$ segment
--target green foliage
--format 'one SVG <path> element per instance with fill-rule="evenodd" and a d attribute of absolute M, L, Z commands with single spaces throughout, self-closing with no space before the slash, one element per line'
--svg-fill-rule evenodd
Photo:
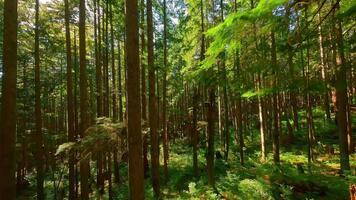
<path fill-rule="evenodd" d="M 268 189 L 268 186 L 256 180 L 250 179 L 245 179 L 239 182 L 239 189 L 241 196 L 242 199 L 260 199 L 269 200 L 274 199 Z"/>

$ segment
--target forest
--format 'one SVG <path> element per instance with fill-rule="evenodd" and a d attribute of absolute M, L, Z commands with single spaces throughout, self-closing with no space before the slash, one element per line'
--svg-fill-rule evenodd
<path fill-rule="evenodd" d="M 75 200 L 175 199 L 210 200 L 307 200 L 356 200 L 356 124 L 356 1 L 352 0 L 0 0 L 0 88 L 0 200 L 64 199 Z"/>

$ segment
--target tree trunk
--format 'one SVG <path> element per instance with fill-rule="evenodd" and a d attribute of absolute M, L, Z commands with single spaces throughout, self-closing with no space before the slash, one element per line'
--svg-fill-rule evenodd
<path fill-rule="evenodd" d="M 0 131 L 0 174 L 1 178 L 0 183 L 0 194 L 3 199 L 14 200 L 16 196 L 15 169 L 16 164 L 15 154 L 16 132 L 16 88 L 17 66 L 17 0 L 4 0 L 4 16 L 3 21 L 4 25 L 3 34 L 3 64 L 2 85 Z"/>
<path fill-rule="evenodd" d="M 65 8 L 65 18 L 66 36 L 66 40 L 67 74 L 67 101 L 68 123 L 68 127 L 67 125 L 68 133 L 68 141 L 71 142 L 75 142 L 75 138 L 74 105 L 73 82 L 73 77 L 72 72 L 73 68 L 72 63 L 71 44 L 70 25 L 70 20 L 69 22 L 70 17 L 68 0 L 64 0 Z M 74 200 L 75 198 L 75 164 L 74 152 L 70 152 L 69 163 L 69 198 L 70 200 Z"/>
<path fill-rule="evenodd" d="M 273 116 L 274 120 L 273 141 L 273 154 L 274 162 L 275 164 L 279 164 L 280 160 L 279 147 L 279 139 L 280 131 L 279 122 L 280 118 L 279 113 L 278 92 L 274 92 L 273 97 Z M 278 72 L 277 65 L 276 45 L 275 38 L 275 34 L 272 30 L 271 35 L 271 45 L 272 43 L 271 50 L 271 57 L 272 65 L 274 69 L 274 74 L 273 87 L 276 88 L 277 86 L 277 75 L 278 77 L 277 70 Z"/>
<path fill-rule="evenodd" d="M 164 64 L 163 85 L 163 103 L 162 107 L 163 113 L 162 119 L 163 123 L 163 142 L 164 162 L 164 168 L 165 180 L 167 183 L 168 179 L 168 169 L 169 149 L 168 133 L 167 126 L 167 76 L 168 64 L 167 55 L 167 13 L 167 9 L 166 0 L 163 1 L 164 7 L 164 35 Z"/>
<path fill-rule="evenodd" d="M 213 187 L 215 186 L 214 169 L 214 120 L 214 111 L 215 97 L 215 93 L 213 88 L 209 88 L 209 103 L 206 105 L 208 106 L 207 111 L 207 120 L 208 124 L 207 133 L 208 138 L 207 139 L 208 143 L 207 152 L 207 158 L 206 156 L 207 161 L 207 165 L 208 181 L 209 186 Z"/>
<path fill-rule="evenodd" d="M 35 21 L 36 19 L 35 26 L 35 114 L 36 130 L 36 134 L 35 139 L 37 148 L 36 153 L 36 158 L 37 176 L 36 181 L 37 179 L 37 199 L 44 199 L 44 193 L 43 189 L 44 179 L 44 160 L 43 155 L 44 157 L 43 145 L 42 126 L 41 103 L 41 92 L 40 71 L 40 67 L 39 44 L 39 10 L 40 6 L 39 4 L 39 0 L 36 0 L 36 14 Z"/>
<path fill-rule="evenodd" d="M 344 53 L 344 47 L 343 40 L 342 27 L 340 19 L 337 20 L 335 31 L 337 47 L 336 64 L 337 64 L 336 69 L 336 100 L 337 114 L 336 112 L 339 133 L 340 147 L 340 162 L 342 171 L 350 169 L 349 156 L 348 147 L 347 134 L 348 136 L 347 129 L 347 106 L 348 102 L 347 97 L 347 90 L 346 63 Z M 339 8 L 339 5 L 336 6 Z"/>
<path fill-rule="evenodd" d="M 116 93 L 117 95 L 116 86 L 116 78 L 115 59 L 115 46 L 114 36 L 113 17 L 113 12 L 112 7 L 113 1 L 111 0 L 110 3 L 110 21 L 111 47 L 111 54 L 112 80 L 112 106 L 113 120 L 114 124 L 116 122 L 118 117 L 117 108 L 117 102 Z"/>
<path fill-rule="evenodd" d="M 155 75 L 154 52 L 153 29 L 153 21 L 152 4 L 152 0 L 147 0 L 147 23 L 148 45 L 148 56 L 149 90 L 149 119 L 150 129 L 151 151 L 152 183 L 154 191 L 155 196 L 157 199 L 160 195 L 159 186 L 159 137 L 157 131 L 158 120 L 157 111 L 157 101 L 155 89 L 155 84 L 156 80 Z"/>
<path fill-rule="evenodd" d="M 102 95 L 103 95 L 102 86 L 102 77 L 101 56 L 101 39 L 100 18 L 100 0 L 94 0 L 94 33 L 95 45 L 96 67 L 96 85 L 97 93 L 96 91 L 97 99 L 97 116 L 102 118 L 103 114 Z"/>
<path fill-rule="evenodd" d="M 127 109 L 128 117 L 128 138 L 129 160 L 129 197 L 133 200 L 144 200 L 144 177 L 143 170 L 142 147 L 141 117 L 140 77 L 139 52 L 138 20 L 138 5 L 137 0 L 126 0 L 126 20 L 127 54 L 127 101 L 128 111 Z"/>
<path fill-rule="evenodd" d="M 86 67 L 86 46 L 85 23 L 85 18 L 86 14 L 85 5 L 85 0 L 80 0 L 79 11 L 79 41 L 80 73 L 80 130 L 80 134 L 81 138 L 84 138 L 86 129 L 89 127 L 89 106 L 88 85 L 87 80 L 88 82 Z M 90 174 L 89 169 L 89 159 L 85 159 L 80 161 L 80 172 L 81 200 L 89 200 L 89 184 L 88 179 Z"/>

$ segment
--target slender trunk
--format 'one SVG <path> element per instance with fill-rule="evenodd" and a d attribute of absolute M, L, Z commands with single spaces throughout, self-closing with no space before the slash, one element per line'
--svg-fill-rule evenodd
<path fill-rule="evenodd" d="M 43 145 L 42 126 L 41 103 L 41 92 L 40 71 L 40 67 L 39 44 L 39 10 L 40 6 L 39 4 L 39 0 L 36 0 L 36 14 L 35 21 L 36 19 L 35 28 L 35 111 L 36 133 L 36 137 L 35 137 L 37 149 L 36 151 L 37 181 L 37 199 L 44 199 L 44 193 L 43 189 L 44 179 L 44 156 Z"/>
<path fill-rule="evenodd" d="M 115 58 L 115 46 L 114 36 L 113 17 L 113 12 L 112 7 L 113 1 L 111 0 L 110 3 L 110 21 L 111 47 L 111 54 L 112 80 L 112 104 L 113 122 L 116 122 L 118 117 L 117 108 L 117 104 L 116 93 L 117 95 L 116 88 L 116 77 Z"/>
<path fill-rule="evenodd" d="M 15 154 L 16 132 L 16 88 L 17 66 L 17 0 L 4 0 L 4 16 L 3 21 L 4 25 L 3 34 L 3 64 L 2 85 L 0 131 L 0 174 L 1 178 L 0 183 L 0 191 L 1 197 L 5 199 L 14 200 L 16 196 L 15 169 L 16 164 Z"/>
<path fill-rule="evenodd" d="M 68 0 L 64 0 L 65 6 L 65 16 L 66 38 L 66 42 L 67 64 L 67 101 L 68 123 L 68 127 L 67 125 L 68 133 L 68 141 L 71 142 L 75 142 L 75 138 L 74 105 L 73 82 L 73 77 L 72 72 L 73 68 L 72 64 L 71 43 L 70 27 L 70 23 L 69 19 L 70 17 Z M 75 160 L 74 156 L 73 151 L 70 155 L 69 162 L 69 199 L 71 200 L 75 199 L 75 170 L 74 172 L 75 164 L 74 166 Z"/>
<path fill-rule="evenodd" d="M 147 0 L 147 23 L 148 45 L 148 55 L 149 91 L 149 116 L 151 148 L 152 183 L 154 191 L 155 196 L 157 199 L 160 195 L 159 184 L 159 136 L 157 132 L 158 119 L 157 108 L 157 101 L 155 84 L 156 80 L 155 74 L 154 53 L 153 29 L 153 21 L 152 4 L 152 0 Z"/>
<path fill-rule="evenodd" d="M 347 130 L 347 106 L 348 102 L 347 97 L 347 91 L 346 62 L 344 52 L 343 36 L 342 31 L 342 27 L 340 19 L 337 19 L 335 30 L 337 48 L 336 61 L 337 66 L 336 67 L 336 101 L 337 113 L 336 113 L 338 125 L 340 145 L 340 163 L 342 171 L 350 169 L 349 157 L 347 135 L 348 135 Z M 336 6 L 339 8 L 339 5 Z"/>
<path fill-rule="evenodd" d="M 162 106 L 163 114 L 162 118 L 163 124 L 163 142 L 164 162 L 164 168 L 165 180 L 167 183 L 168 179 L 168 169 L 169 149 L 168 135 L 167 124 L 167 74 L 168 67 L 167 52 L 167 9 L 166 0 L 163 1 L 164 7 L 164 64 L 163 85 L 163 101 Z"/>
<path fill-rule="evenodd" d="M 198 177 L 199 173 L 198 164 L 198 152 L 197 154 L 198 148 L 199 133 L 197 130 L 197 110 L 198 98 L 197 89 L 194 89 L 193 100 L 193 108 L 192 131 L 192 137 L 193 155 L 193 171 L 195 176 Z"/>
<path fill-rule="evenodd" d="M 207 158 L 206 156 L 207 161 L 207 165 L 208 181 L 209 186 L 213 187 L 215 186 L 214 169 L 214 121 L 214 111 L 215 97 L 215 93 L 213 88 L 209 88 L 209 103 L 206 105 L 208 106 L 207 111 L 207 120 L 208 124 L 207 133 L 207 139 L 208 143 L 207 152 Z"/>
<path fill-rule="evenodd" d="M 273 154 L 274 162 L 275 164 L 279 164 L 280 160 L 279 147 L 279 137 L 280 133 L 279 120 L 280 119 L 279 112 L 278 94 L 276 91 L 273 95 L 273 116 L 274 120 L 273 141 Z M 274 69 L 274 74 L 273 87 L 277 88 L 277 78 L 278 74 L 277 63 L 276 44 L 275 39 L 275 34 L 273 30 L 271 33 L 272 48 L 271 46 L 271 59 L 272 65 Z"/>
<path fill-rule="evenodd" d="M 124 117 L 123 110 L 123 100 L 122 82 L 122 70 L 121 47 L 120 36 L 118 39 L 118 86 L 119 104 L 119 121 L 122 122 L 123 122 Z"/>
<path fill-rule="evenodd" d="M 126 0 L 126 20 L 127 52 L 127 72 L 128 76 L 127 83 L 127 99 L 128 133 L 129 164 L 129 197 L 133 200 L 144 200 L 144 177 L 143 170 L 142 147 L 141 115 L 140 85 L 139 45 L 138 26 L 138 5 L 137 0 Z"/>
<path fill-rule="evenodd" d="M 95 45 L 96 67 L 96 85 L 97 93 L 96 91 L 97 99 L 97 116 L 100 117 L 103 115 L 102 95 L 103 95 L 102 86 L 102 77 L 101 56 L 101 41 L 100 20 L 100 0 L 94 0 L 94 33 Z"/>
<path fill-rule="evenodd" d="M 85 0 L 80 0 L 79 11 L 79 45 L 80 67 L 80 131 L 80 135 L 83 139 L 86 135 L 85 131 L 89 126 L 89 112 L 88 89 L 88 85 L 87 80 L 88 82 L 86 67 L 86 47 L 85 24 L 85 17 L 86 13 L 85 6 Z M 85 159 L 80 161 L 80 172 L 81 200 L 89 200 L 89 183 L 88 181 L 90 173 L 89 172 L 89 159 Z"/>
<path fill-rule="evenodd" d="M 145 32 L 144 28 L 145 20 L 145 12 L 144 14 L 145 1 L 141 0 L 141 6 L 140 10 L 141 16 L 140 14 L 141 20 L 141 95 L 142 115 L 142 120 L 146 122 L 147 120 L 147 106 L 146 85 L 147 81 L 146 78 L 146 74 L 145 53 L 145 46 L 146 48 L 145 39 Z M 149 175 L 149 171 L 148 150 L 148 134 L 144 134 L 143 139 L 143 154 L 144 172 L 144 176 L 146 179 Z"/>
<path fill-rule="evenodd" d="M 325 109 L 326 116 L 328 120 L 331 120 L 330 108 L 329 99 L 329 94 L 328 92 L 326 79 L 327 79 L 327 68 L 325 60 L 325 54 L 323 45 L 324 41 L 323 34 L 322 36 L 323 31 L 321 25 L 321 24 L 318 26 L 319 42 L 320 60 L 321 74 L 321 75 L 323 82 L 325 91 L 323 97 Z M 321 16 L 319 12 L 318 14 L 319 24 L 321 21 Z"/>

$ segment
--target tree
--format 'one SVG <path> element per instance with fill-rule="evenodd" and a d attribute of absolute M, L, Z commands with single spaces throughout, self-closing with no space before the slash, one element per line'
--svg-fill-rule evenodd
<path fill-rule="evenodd" d="M 127 96 L 128 104 L 127 102 L 128 138 L 129 160 L 129 197 L 133 200 L 139 200 L 144 199 L 144 183 L 142 151 L 142 143 L 141 120 L 141 111 L 140 88 L 140 76 L 139 53 L 138 19 L 138 4 L 137 0 L 126 0 L 126 25 L 127 47 L 126 51 L 127 61 Z"/>
<path fill-rule="evenodd" d="M 43 158 L 44 154 L 43 150 L 44 146 L 43 141 L 42 128 L 41 93 L 40 70 L 40 61 L 39 36 L 40 32 L 39 27 L 39 11 L 40 7 L 39 0 L 36 0 L 35 11 L 36 9 L 35 26 L 35 113 L 36 129 L 36 133 L 35 139 L 37 147 L 36 152 L 37 174 L 37 199 L 44 199 L 43 182 L 44 184 L 44 168 L 43 163 L 44 165 Z"/>
<path fill-rule="evenodd" d="M 156 89 L 155 85 L 156 81 L 154 57 L 154 52 L 153 29 L 153 19 L 152 4 L 152 0 L 147 0 L 147 28 L 148 50 L 148 67 L 149 89 L 149 120 L 150 130 L 151 152 L 151 157 L 152 179 L 152 184 L 156 198 L 158 198 L 160 194 L 159 187 L 159 136 L 157 132 L 158 119 L 157 108 L 157 104 Z"/>
<path fill-rule="evenodd" d="M 0 183 L 0 193 L 2 198 L 10 200 L 14 200 L 16 196 L 15 193 L 16 189 L 15 176 L 15 163 L 16 119 L 16 91 L 17 69 L 17 16 L 18 18 L 17 9 L 17 0 L 4 0 L 4 18 L 3 41 L 3 70 L 1 103 L 0 128 L 0 176 L 2 177 Z"/>
<path fill-rule="evenodd" d="M 85 0 L 80 0 L 79 9 L 79 48 L 80 70 L 80 125 L 79 130 L 81 138 L 84 138 L 86 135 L 86 129 L 90 126 L 89 117 L 89 104 L 88 85 L 87 80 L 88 82 L 86 67 L 86 48 L 85 21 L 86 13 L 85 4 Z M 89 162 L 88 158 L 85 158 L 80 161 L 80 172 L 81 200 L 85 200 L 89 199 L 89 181 L 88 183 L 89 175 Z"/>
<path fill-rule="evenodd" d="M 164 63 L 163 82 L 163 106 L 162 104 L 163 115 L 162 119 L 163 123 L 163 143 L 164 163 L 164 169 L 165 179 L 167 182 L 168 178 L 168 168 L 169 150 L 169 146 L 167 124 L 167 70 L 168 66 L 167 49 L 167 5 L 166 0 L 164 0 L 163 3 L 163 10 L 164 20 L 163 18 L 164 24 L 164 45 L 164 56 L 163 54 L 164 59 Z"/>
<path fill-rule="evenodd" d="M 339 133 L 340 149 L 340 159 L 341 171 L 348 170 L 350 169 L 349 157 L 347 135 L 347 106 L 348 102 L 347 91 L 347 87 L 346 64 L 344 52 L 343 35 L 341 21 L 337 19 L 336 23 L 335 32 L 336 39 L 335 42 L 337 47 L 336 60 L 336 81 L 335 85 L 336 89 L 336 103 L 337 111 L 336 115 L 337 119 Z M 336 7 L 339 7 L 339 1 L 336 3 Z"/>
<path fill-rule="evenodd" d="M 74 142 L 75 140 L 75 125 L 74 116 L 75 118 L 74 109 L 74 105 L 73 82 L 73 77 L 72 70 L 73 72 L 72 60 L 71 45 L 70 22 L 69 15 L 70 17 L 68 0 L 64 0 L 65 8 L 65 16 L 66 38 L 66 43 L 67 71 L 67 95 L 68 129 L 68 141 L 70 142 Z M 71 200 L 75 199 L 75 173 L 74 154 L 71 154 L 69 160 L 69 199 L 72 199 Z"/>

